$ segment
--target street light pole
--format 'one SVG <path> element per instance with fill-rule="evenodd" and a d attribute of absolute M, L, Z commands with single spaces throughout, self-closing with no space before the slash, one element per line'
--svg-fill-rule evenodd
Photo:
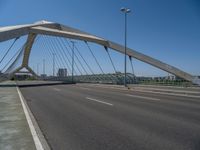
<path fill-rule="evenodd" d="M 127 55 L 126 57 L 127 53 L 127 14 L 131 12 L 132 11 L 128 8 L 121 8 L 121 10 L 125 15 L 125 36 L 124 34 L 125 38 L 125 42 L 124 40 L 125 48 L 125 58 L 124 73 L 124 86 L 127 87 L 126 80 L 126 75 L 127 77 L 126 73 L 128 72 L 126 70 L 127 66 L 126 68 L 127 64 L 127 59 L 126 61 Z"/>
<path fill-rule="evenodd" d="M 37 63 L 37 74 L 39 77 L 39 63 Z"/>
<path fill-rule="evenodd" d="M 53 78 L 55 74 L 55 53 L 53 53 Z"/>
<path fill-rule="evenodd" d="M 45 59 L 43 59 L 43 74 L 45 74 Z"/>
<path fill-rule="evenodd" d="M 72 84 L 74 82 L 74 78 L 73 80 L 74 76 L 74 47 L 75 41 L 71 41 L 72 43 L 72 47 L 73 45 L 72 50 Z"/>

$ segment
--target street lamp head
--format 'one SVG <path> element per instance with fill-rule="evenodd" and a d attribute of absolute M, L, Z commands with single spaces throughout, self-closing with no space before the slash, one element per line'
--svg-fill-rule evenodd
<path fill-rule="evenodd" d="M 120 10 L 125 13 L 130 13 L 132 11 L 128 8 L 122 7 Z"/>
<path fill-rule="evenodd" d="M 122 7 L 120 10 L 123 12 L 127 11 L 126 10 L 126 8 Z"/>
<path fill-rule="evenodd" d="M 127 7 L 126 13 L 130 13 L 132 11 L 128 8 Z"/>

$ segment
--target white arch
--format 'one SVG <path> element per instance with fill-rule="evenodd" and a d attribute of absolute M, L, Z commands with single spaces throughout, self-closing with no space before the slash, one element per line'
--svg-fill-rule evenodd
<path fill-rule="evenodd" d="M 28 66 L 28 62 L 31 49 L 37 34 L 42 34 L 47 35 L 64 37 L 68 38 L 75 39 L 92 42 L 108 47 L 117 51 L 121 53 L 124 53 L 124 46 L 105 39 L 92 35 L 87 33 L 61 24 L 50 22 L 45 21 L 41 21 L 33 24 L 4 27 L 0 28 L 0 42 L 25 35 L 29 35 L 26 42 L 26 46 L 23 60 L 22 67 L 28 68 L 30 69 Z M 127 49 L 127 55 L 135 58 L 139 60 L 161 69 L 165 71 L 180 77 L 184 79 L 200 85 L 200 79 L 177 68 L 162 62 L 149 56 L 143 54 L 132 49 L 128 48 Z"/>

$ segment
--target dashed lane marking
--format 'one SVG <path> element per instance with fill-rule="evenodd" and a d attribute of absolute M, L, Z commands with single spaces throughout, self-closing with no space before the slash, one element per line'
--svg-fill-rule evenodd
<path fill-rule="evenodd" d="M 94 98 L 86 97 L 87 100 L 89 100 L 97 102 L 111 106 L 113 106 L 113 104 L 103 101 L 99 100 Z"/>

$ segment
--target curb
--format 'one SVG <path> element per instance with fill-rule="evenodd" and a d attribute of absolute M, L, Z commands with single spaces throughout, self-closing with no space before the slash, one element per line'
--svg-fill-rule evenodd
<path fill-rule="evenodd" d="M 195 98 L 200 98 L 200 95 L 193 95 L 189 93 L 182 93 L 174 91 L 175 92 L 170 92 L 164 91 L 166 92 L 162 91 L 156 91 L 145 89 L 141 90 L 143 89 L 139 89 L 130 87 L 127 88 L 119 86 L 115 86 L 101 85 L 93 85 L 95 84 L 91 85 L 92 86 L 94 86 L 102 88 L 107 88 L 119 90 L 130 91 L 136 91 L 146 93 L 152 93 L 165 95 L 178 96 L 184 97 Z"/>
<path fill-rule="evenodd" d="M 25 99 L 21 93 L 21 92 L 17 85 L 16 87 L 21 101 L 23 107 L 26 118 L 30 129 L 32 134 L 35 145 L 37 150 L 51 150 L 51 149 L 42 132 L 39 127 L 39 126 L 30 109 Z"/>

